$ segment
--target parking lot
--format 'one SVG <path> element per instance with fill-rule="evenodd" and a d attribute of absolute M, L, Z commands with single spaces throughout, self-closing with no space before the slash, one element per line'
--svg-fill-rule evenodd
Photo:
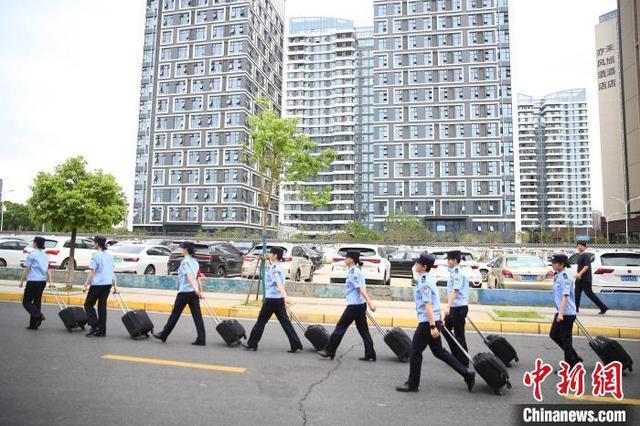
<path fill-rule="evenodd" d="M 190 316 L 184 316 L 165 345 L 156 340 L 130 341 L 116 310 L 109 310 L 108 337 L 103 339 L 87 339 L 79 332 L 71 334 L 64 330 L 53 305 L 43 307 L 47 320 L 36 333 L 24 330 L 26 316 L 20 304 L 0 302 L 0 340 L 4 343 L 0 352 L 0 424 L 41 425 L 62 424 L 71 425 L 104 424 L 159 425 L 191 424 L 370 425 L 441 423 L 454 422 L 465 425 L 490 425 L 512 423 L 516 404 L 533 402 L 531 390 L 522 384 L 522 374 L 532 367 L 536 357 L 557 365 L 562 353 L 547 336 L 507 335 L 520 354 L 521 362 L 510 370 L 513 388 L 496 397 L 478 377 L 475 393 L 469 394 L 461 380 L 448 368 L 425 351 L 421 392 L 416 394 L 398 394 L 393 388 L 406 380 L 409 365 L 398 362 L 377 333 L 371 329 L 379 359 L 375 364 L 357 361 L 364 350 L 355 329 L 349 329 L 334 361 L 322 360 L 307 346 L 303 353 L 289 354 L 285 336 L 277 323 L 268 324 L 258 353 L 226 347 L 207 319 L 208 346 L 191 347 L 195 332 Z M 623 379 L 625 397 L 640 403 L 640 382 L 634 373 Z M 555 390 L 556 378 L 550 376 L 543 384 L 544 403 L 576 403 L 557 396 Z M 575 338 L 575 347 L 583 357 L 589 375 L 596 359 L 583 338 Z M 470 352 L 486 351 L 478 336 L 468 333 Z M 622 340 L 629 353 L 640 353 L 640 341 Z M 155 327 L 162 327 L 167 315 L 151 313 Z M 242 320 L 247 332 L 253 322 Z M 588 376 L 586 394 L 591 391 Z"/>

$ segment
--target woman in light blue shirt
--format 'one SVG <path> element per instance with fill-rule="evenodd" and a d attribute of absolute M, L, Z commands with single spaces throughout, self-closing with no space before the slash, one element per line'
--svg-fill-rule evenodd
<path fill-rule="evenodd" d="M 33 241 L 33 245 L 34 250 L 27 255 L 24 264 L 24 268 L 20 283 L 20 289 L 22 287 L 26 276 L 27 282 L 22 303 L 24 308 L 30 315 L 30 320 L 29 324 L 26 328 L 30 330 L 37 330 L 45 318 L 41 311 L 41 302 L 42 294 L 48 278 L 50 285 L 54 285 L 49 268 L 49 260 L 47 255 L 44 251 L 45 245 L 45 239 L 42 237 L 35 237 Z"/>
<path fill-rule="evenodd" d="M 551 261 L 555 272 L 554 276 L 553 291 L 554 300 L 557 310 L 550 331 L 550 338 L 564 351 L 564 360 L 572 367 L 576 364 L 583 361 L 577 354 L 572 345 L 572 334 L 573 324 L 576 318 L 577 313 L 575 301 L 575 288 L 573 279 L 566 273 L 566 268 L 570 266 L 567 255 L 563 254 L 554 254 Z"/>
<path fill-rule="evenodd" d="M 197 280 L 199 269 L 199 262 L 193 257 L 195 253 L 195 247 L 193 243 L 189 242 L 185 242 L 180 245 L 184 257 L 178 269 L 178 277 L 179 287 L 172 311 L 164 328 L 160 333 L 153 333 L 153 337 L 165 342 L 177 323 L 185 307 L 188 305 L 197 331 L 197 339 L 191 344 L 198 346 L 206 346 L 206 335 L 205 328 L 200 306 L 200 300 L 203 296 L 202 289 Z"/>
<path fill-rule="evenodd" d="M 366 291 L 366 285 L 364 275 L 361 269 L 360 252 L 353 250 L 346 252 L 345 263 L 349 269 L 345 280 L 347 306 L 330 337 L 328 345 L 324 350 L 318 351 L 318 354 L 324 358 L 329 358 L 333 359 L 336 351 L 345 333 L 351 323 L 355 321 L 358 332 L 363 340 L 365 352 L 364 357 L 358 358 L 362 361 L 376 361 L 376 354 L 369 331 L 366 315 L 367 305 L 371 311 L 376 312 L 376 305 L 371 301 Z"/>
<path fill-rule="evenodd" d="M 285 277 L 280 263 L 283 259 L 284 252 L 281 247 L 272 247 L 268 255 L 268 259 L 271 263 L 266 272 L 265 279 L 265 297 L 257 321 L 250 334 L 248 341 L 242 346 L 247 350 L 251 350 L 256 351 L 264 330 L 266 324 L 273 315 L 275 314 L 283 329 L 288 339 L 290 346 L 290 354 L 300 351 L 304 348 L 287 315 L 285 303 L 290 305 L 291 301 L 287 295 L 285 288 Z"/>
<path fill-rule="evenodd" d="M 116 278 L 114 271 L 114 262 L 112 256 L 106 252 L 106 238 L 99 236 L 95 236 L 94 241 L 96 251 L 93 255 L 89 265 L 90 271 L 84 286 L 86 291 L 88 286 L 90 285 L 84 305 L 87 316 L 87 321 L 91 328 L 86 337 L 106 337 L 107 311 L 107 301 L 112 285 L 114 294 L 118 293 Z M 97 315 L 94 307 L 97 301 L 98 307 Z"/>

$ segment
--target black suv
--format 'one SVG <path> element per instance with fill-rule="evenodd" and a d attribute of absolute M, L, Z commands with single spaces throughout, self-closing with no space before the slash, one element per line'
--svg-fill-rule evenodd
<path fill-rule="evenodd" d="M 203 275 L 221 277 L 232 275 L 240 275 L 243 262 L 243 256 L 233 245 L 226 243 L 216 243 L 211 245 L 199 244 L 195 244 L 195 252 L 194 257 L 198 262 L 200 266 L 200 271 Z M 168 265 L 168 270 L 169 274 L 176 274 L 183 257 L 180 248 L 176 251 L 172 252 L 169 258 Z"/>

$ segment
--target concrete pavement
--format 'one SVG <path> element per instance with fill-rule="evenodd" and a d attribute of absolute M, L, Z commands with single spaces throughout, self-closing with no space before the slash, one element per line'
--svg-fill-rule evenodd
<path fill-rule="evenodd" d="M 481 330 L 489 332 L 506 332 L 536 334 L 548 334 L 551 321 L 555 312 L 553 308 L 543 307 L 491 306 L 474 304 L 470 305 L 469 316 Z M 591 334 L 595 334 L 616 337 L 640 339 L 640 312 L 611 310 L 605 315 L 598 315 L 595 309 L 582 309 L 579 317 Z M 345 302 L 341 299 L 297 297 L 291 309 L 303 322 L 335 324 L 343 311 Z M 121 288 L 122 294 L 130 309 L 144 309 L 157 312 L 170 312 L 175 298 L 176 291 L 130 288 Z M 395 301 L 375 301 L 378 309 L 375 315 L 378 321 L 384 326 L 415 327 L 417 323 L 414 303 Z M 223 317 L 256 318 L 259 308 L 245 306 L 246 295 L 225 293 L 207 293 L 207 297 L 218 315 Z M 498 321 L 490 314 L 495 308 L 512 311 L 535 311 L 544 318 L 540 322 L 514 321 Z M 23 289 L 18 288 L 18 281 L 0 281 L 0 300 L 11 301 L 21 301 Z M 80 286 L 73 293 L 65 299 L 69 304 L 81 305 L 85 299 Z M 56 303 L 51 295 L 44 297 L 44 303 Z M 118 308 L 114 299 L 109 298 L 109 307 Z M 579 331 L 576 325 L 573 332 L 578 335 Z M 472 330 L 471 325 L 467 323 L 467 328 Z M 250 300 L 255 300 L 254 294 Z"/>

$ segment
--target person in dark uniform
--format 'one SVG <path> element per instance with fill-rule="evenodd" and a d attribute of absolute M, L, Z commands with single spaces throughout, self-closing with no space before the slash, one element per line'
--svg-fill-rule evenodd
<path fill-rule="evenodd" d="M 35 237 L 32 246 L 34 250 L 28 254 L 24 262 L 24 268 L 19 287 L 22 288 L 26 276 L 27 282 L 22 302 L 24 308 L 30 315 L 30 320 L 29 324 L 26 328 L 30 330 L 37 330 L 45 319 L 41 311 L 41 302 L 42 294 L 48 278 L 50 285 L 53 285 L 49 264 L 48 256 L 44 253 L 45 241 L 44 237 Z"/>
<path fill-rule="evenodd" d="M 206 346 L 206 332 L 200 306 L 200 300 L 203 296 L 202 290 L 197 280 L 199 269 L 199 264 L 197 260 L 193 258 L 195 251 L 195 247 L 193 243 L 189 242 L 185 242 L 180 245 L 184 257 L 178 269 L 178 290 L 172 311 L 163 329 L 160 333 L 153 333 L 153 337 L 160 340 L 164 343 L 176 325 L 185 307 L 188 305 L 197 331 L 197 339 L 191 344 L 197 346 Z"/>
<path fill-rule="evenodd" d="M 118 293 L 116 278 L 114 271 L 114 262 L 112 256 L 106 252 L 106 238 L 97 235 L 94 239 L 95 248 L 97 252 L 93 254 L 89 265 L 90 271 L 84 286 L 85 292 L 90 283 L 90 287 L 85 300 L 84 306 L 87 317 L 87 321 L 91 328 L 86 337 L 106 337 L 107 311 L 107 301 L 112 285 L 114 294 Z M 98 313 L 96 316 L 96 311 L 94 307 L 97 301 L 98 305 Z"/>
<path fill-rule="evenodd" d="M 409 379 L 404 385 L 395 388 L 400 392 L 418 392 L 419 388 L 422 362 L 423 358 L 422 353 L 428 345 L 434 356 L 448 365 L 463 377 L 469 391 L 472 392 L 475 382 L 475 372 L 467 370 L 459 361 L 443 348 L 439 330 L 442 328 L 439 293 L 433 278 L 429 273 L 435 261 L 435 257 L 431 255 L 421 254 L 415 265 L 415 271 L 420 274 L 414 293 L 414 297 L 419 324 L 414 333 L 411 350 L 410 368 Z"/>
<path fill-rule="evenodd" d="M 577 247 L 579 254 L 576 260 L 577 270 L 575 285 L 575 297 L 576 311 L 579 312 L 581 297 L 583 292 L 600 310 L 599 314 L 604 314 L 607 312 L 608 308 L 594 293 L 592 289 L 592 275 L 591 264 L 592 254 L 586 252 L 587 243 L 581 241 L 577 243 Z"/>
<path fill-rule="evenodd" d="M 553 322 L 550 331 L 550 338 L 564 351 L 564 360 L 572 367 L 576 364 L 583 361 L 577 354 L 572 345 L 572 333 L 573 325 L 577 314 L 575 301 L 574 284 L 567 274 L 566 269 L 569 265 L 568 257 L 564 254 L 555 254 L 551 260 L 554 272 L 553 294 L 557 312 L 554 316 Z"/>
<path fill-rule="evenodd" d="M 468 311 L 469 281 L 467 277 L 463 274 L 460 265 L 462 258 L 462 253 L 458 250 L 452 250 L 447 253 L 447 258 L 450 275 L 447 285 L 448 308 L 444 310 L 444 323 L 446 328 L 451 331 L 452 330 L 455 337 L 466 352 L 467 350 L 465 335 L 465 324 Z M 465 367 L 469 367 L 469 360 L 452 339 L 449 333 L 445 333 L 444 336 L 454 357 Z"/>
<path fill-rule="evenodd" d="M 265 297 L 257 321 L 250 334 L 246 344 L 243 343 L 243 347 L 247 350 L 256 351 L 260 340 L 264 331 L 265 326 L 274 313 L 275 314 L 283 329 L 289 341 L 290 349 L 288 352 L 295 353 L 303 349 L 302 344 L 294 328 L 287 315 L 285 304 L 291 304 L 292 300 L 287 295 L 285 288 L 285 278 L 281 263 L 283 259 L 284 253 L 283 249 L 279 247 L 272 247 L 267 257 L 271 264 L 266 271 L 265 280 Z"/>
<path fill-rule="evenodd" d="M 362 361 L 376 361 L 376 355 L 368 326 L 366 315 L 367 304 L 371 311 L 376 312 L 376 307 L 369 297 L 366 291 L 366 285 L 364 275 L 361 269 L 360 253 L 354 250 L 346 252 L 345 262 L 349 269 L 345 280 L 347 306 L 330 337 L 328 345 L 324 350 L 318 351 L 319 355 L 324 358 L 334 358 L 337 349 L 347 329 L 351 323 L 355 321 L 357 329 L 363 340 L 365 352 L 364 357 L 358 358 Z"/>

